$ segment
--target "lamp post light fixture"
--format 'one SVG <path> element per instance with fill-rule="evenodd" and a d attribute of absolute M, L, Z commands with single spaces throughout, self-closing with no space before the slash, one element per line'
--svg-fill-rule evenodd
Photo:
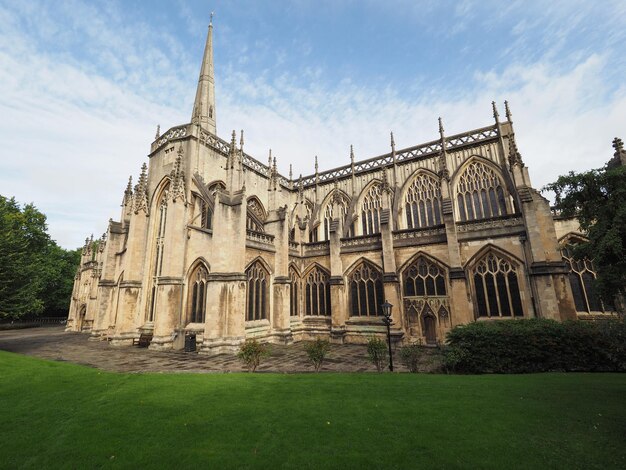
<path fill-rule="evenodd" d="M 389 370 L 393 373 L 393 362 L 391 344 L 390 327 L 393 322 L 391 315 L 393 305 L 386 300 L 385 299 L 385 303 L 381 304 L 383 316 L 382 322 L 386 325 L 387 329 L 387 338 L 389 353 Z"/>

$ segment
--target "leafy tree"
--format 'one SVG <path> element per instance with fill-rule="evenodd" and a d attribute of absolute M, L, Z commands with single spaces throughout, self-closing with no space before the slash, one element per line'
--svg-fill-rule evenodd
<path fill-rule="evenodd" d="M 76 269 L 80 262 L 81 253 L 81 249 L 70 250 L 66 250 L 60 247 L 56 243 L 52 242 L 48 245 L 45 258 L 42 264 L 41 270 L 43 289 L 41 296 L 44 306 L 44 314 L 47 316 L 66 316 L 68 311 L 74 280 Z"/>
<path fill-rule="evenodd" d="M 565 216 L 577 217 L 582 230 L 587 233 L 588 241 L 575 245 L 573 253 L 577 259 L 593 259 L 597 274 L 597 286 L 600 296 L 605 302 L 612 304 L 614 299 L 623 299 L 626 286 L 626 164 L 626 157 L 621 140 L 616 138 L 613 142 L 616 151 L 613 159 L 602 168 L 579 173 L 571 172 L 558 178 L 554 183 L 548 185 L 543 189 L 555 192 L 556 208 Z"/>
<path fill-rule="evenodd" d="M 68 308 L 72 287 L 74 274 L 80 256 L 77 251 L 67 251 L 59 247 L 47 234 L 46 217 L 30 203 L 21 208 L 14 198 L 9 199 L 0 195 L 0 318 L 17 318 L 27 315 L 50 314 L 59 313 Z"/>

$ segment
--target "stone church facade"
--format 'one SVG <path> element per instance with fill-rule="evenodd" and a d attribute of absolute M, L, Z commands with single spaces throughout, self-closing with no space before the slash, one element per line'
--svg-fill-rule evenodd
<path fill-rule="evenodd" d="M 173 127 L 152 142 L 147 166 L 144 162 L 137 184 L 127 183 L 119 222 L 110 220 L 106 233 L 99 240 L 87 239 L 76 278 L 68 319 L 68 331 L 89 331 L 94 338 L 108 339 L 112 345 L 130 344 L 144 334 L 153 349 L 182 349 L 185 335 L 194 334 L 200 351 L 215 354 L 236 349 L 247 338 L 283 343 L 321 337 L 337 342 L 360 342 L 386 331 L 381 321 L 381 304 L 387 299 L 392 305 L 392 335 L 396 341 L 438 343 L 453 326 L 475 321 L 496 321 L 541 317 L 563 320 L 602 313 L 603 308 L 590 291 L 594 267 L 577 263 L 567 257 L 567 245 L 582 237 L 575 221 L 554 217 L 547 200 L 534 189 L 518 148 L 508 103 L 502 120 L 493 104 L 494 121 L 490 125 L 448 137 L 439 119 L 439 133 L 431 142 L 397 150 L 391 134 L 390 153 L 358 162 L 350 149 L 350 164 L 320 172 L 316 161 L 314 174 L 296 179 L 279 175 L 271 152 L 266 165 L 245 153 L 243 132 L 224 141 L 217 136 L 212 37 L 210 25 L 190 124 Z"/>

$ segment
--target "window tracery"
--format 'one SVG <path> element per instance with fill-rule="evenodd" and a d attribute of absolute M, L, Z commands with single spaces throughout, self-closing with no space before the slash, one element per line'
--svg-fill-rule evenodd
<path fill-rule="evenodd" d="M 246 321 L 267 319 L 267 315 L 269 302 L 268 290 L 269 282 L 269 274 L 261 262 L 257 260 L 246 270 L 247 284 Z"/>
<path fill-rule="evenodd" d="M 477 263 L 473 270 L 473 278 L 477 310 L 477 317 L 500 317 L 523 316 L 523 311 L 517 269 L 512 263 L 494 252 L 490 252 Z"/>
<path fill-rule="evenodd" d="M 264 209 L 260 202 L 255 198 L 248 198 L 247 205 L 247 213 L 246 226 L 248 230 L 259 232 L 264 232 L 264 223 L 266 218 L 266 214 Z"/>
<path fill-rule="evenodd" d="M 457 185 L 457 202 L 460 220 L 467 221 L 495 217 L 507 214 L 506 202 L 504 188 L 501 179 L 494 170 L 487 165 L 481 162 L 474 161 L 470 163 L 462 174 Z"/>
<path fill-rule="evenodd" d="M 594 283 L 596 278 L 596 274 L 592 260 L 587 259 L 579 260 L 574 257 L 573 250 L 576 244 L 575 240 L 571 239 L 566 242 L 561 251 L 563 259 L 567 264 L 569 268 L 569 279 L 577 312 L 602 312 L 605 310 L 597 294 Z"/>
<path fill-rule="evenodd" d="M 290 316 L 299 316 L 300 284 L 300 277 L 298 273 L 292 265 L 289 269 L 290 291 Z"/>
<path fill-rule="evenodd" d="M 381 306 L 384 301 L 384 294 L 381 271 L 369 263 L 363 261 L 354 269 L 349 278 L 351 306 L 351 316 L 377 316 L 382 315 L 382 311 Z"/>
<path fill-rule="evenodd" d="M 158 204 L 159 217 L 155 227 L 154 255 L 153 264 L 153 275 L 151 293 L 151 298 L 148 321 L 153 322 L 156 308 L 156 283 L 157 277 L 161 275 L 162 271 L 165 231 L 167 219 L 168 199 L 168 189 L 164 189 L 161 194 Z"/>
<path fill-rule="evenodd" d="M 324 236 L 323 240 L 330 240 L 330 226 L 333 219 L 340 219 L 344 222 L 348 212 L 349 202 L 341 192 L 335 189 L 331 199 L 326 206 L 324 213 L 323 228 L 324 232 L 323 236 Z"/>
<path fill-rule="evenodd" d="M 446 286 L 445 271 L 439 266 L 425 257 L 421 256 L 405 269 L 402 275 L 404 287 L 404 296 L 446 296 Z"/>
<path fill-rule="evenodd" d="M 375 184 L 370 187 L 365 196 L 361 205 L 361 215 L 362 235 L 368 235 L 375 234 L 380 232 L 380 213 L 382 209 L 382 193 L 380 184 Z"/>
<path fill-rule="evenodd" d="M 188 294 L 189 323 L 204 323 L 206 310 L 206 301 L 207 285 L 208 271 L 203 265 L 199 265 L 193 272 L 190 277 L 190 282 Z"/>
<path fill-rule="evenodd" d="M 428 227 L 435 225 L 439 225 L 442 223 L 441 210 L 441 192 L 440 183 L 434 178 L 421 172 L 414 180 L 407 191 L 405 198 L 405 212 L 408 229 Z"/>
<path fill-rule="evenodd" d="M 307 274 L 304 281 L 305 295 L 305 315 L 320 316 L 330 316 L 331 312 L 330 291 L 329 274 L 325 271 L 316 266 Z"/>

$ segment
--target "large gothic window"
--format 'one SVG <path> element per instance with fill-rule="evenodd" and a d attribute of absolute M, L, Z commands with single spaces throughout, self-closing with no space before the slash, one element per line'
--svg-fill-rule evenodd
<path fill-rule="evenodd" d="M 573 250 L 575 242 L 570 240 L 561 250 L 563 259 L 567 264 L 569 268 L 569 278 L 577 312 L 599 312 L 604 311 L 603 306 L 596 292 L 594 283 L 596 275 L 592 261 L 587 259 L 581 260 L 575 259 L 573 255 Z"/>
<path fill-rule="evenodd" d="M 409 297 L 414 296 L 446 296 L 446 286 L 445 273 L 443 269 L 423 256 L 420 256 L 410 265 L 405 269 L 402 276 L 404 287 L 404 295 Z"/>
<path fill-rule="evenodd" d="M 349 277 L 351 308 L 350 312 L 352 316 L 375 316 L 382 315 L 382 311 L 381 306 L 384 301 L 384 294 L 381 271 L 368 262 L 362 262 L 352 273 Z"/>
<path fill-rule="evenodd" d="M 407 224 L 407 228 L 411 229 L 416 228 L 421 228 L 442 224 L 441 209 L 441 200 L 440 183 L 434 178 L 421 172 L 415 179 L 407 191 L 405 198 L 405 212 Z"/>
<path fill-rule="evenodd" d="M 203 198 L 198 196 L 200 217 L 200 227 L 208 229 L 212 229 L 213 210 L 215 198 L 215 194 L 220 190 L 225 188 L 224 184 L 220 182 L 216 182 L 209 186 L 208 191 L 211 197 L 211 202 L 206 202 Z"/>
<path fill-rule="evenodd" d="M 269 307 L 269 274 L 260 261 L 256 261 L 246 270 L 247 282 L 246 320 L 250 321 L 253 320 L 267 319 L 267 315 Z"/>
<path fill-rule="evenodd" d="M 153 322 L 156 308 L 156 285 L 157 277 L 161 275 L 163 262 L 163 256 L 165 232 L 167 219 L 168 199 L 168 190 L 166 189 L 161 192 L 158 204 L 158 219 L 155 228 L 154 254 L 152 272 L 153 275 L 151 293 L 151 298 L 148 321 Z"/>
<path fill-rule="evenodd" d="M 204 323 L 205 319 L 207 283 L 208 272 L 204 265 L 199 265 L 192 273 L 189 279 L 188 300 L 188 309 L 189 315 L 188 319 L 190 323 Z"/>
<path fill-rule="evenodd" d="M 299 305 L 300 283 L 300 277 L 298 273 L 292 265 L 289 269 L 290 291 L 290 316 L 299 316 Z"/>
<path fill-rule="evenodd" d="M 304 279 L 305 297 L 305 315 L 322 316 L 331 316 L 330 287 L 328 273 L 316 266 L 308 273 Z"/>
<path fill-rule="evenodd" d="M 490 252 L 477 263 L 472 271 L 478 317 L 500 317 L 523 316 L 523 311 L 520 293 L 519 281 L 517 269 L 511 262 L 495 253 Z"/>
<path fill-rule="evenodd" d="M 328 203 L 325 209 L 324 214 L 323 228 L 324 232 L 324 240 L 330 240 L 330 226 L 333 219 L 340 219 L 345 221 L 349 203 L 345 198 L 339 195 Z M 334 193 L 338 195 L 342 193 Z"/>
<path fill-rule="evenodd" d="M 361 216 L 362 234 L 365 235 L 375 234 L 380 232 L 380 214 L 382 207 L 382 201 L 381 184 L 375 184 L 370 187 L 365 196 L 361 205 Z"/>
<path fill-rule="evenodd" d="M 505 195 L 502 182 L 500 178 L 492 168 L 485 164 L 480 162 L 475 161 L 470 163 L 462 174 L 457 185 L 457 202 L 460 220 L 467 221 L 495 217 L 507 214 Z"/>
<path fill-rule="evenodd" d="M 247 204 L 247 213 L 246 226 L 247 230 L 258 232 L 264 232 L 264 223 L 266 218 L 266 214 L 264 209 L 261 203 L 255 198 L 249 198 Z"/>

